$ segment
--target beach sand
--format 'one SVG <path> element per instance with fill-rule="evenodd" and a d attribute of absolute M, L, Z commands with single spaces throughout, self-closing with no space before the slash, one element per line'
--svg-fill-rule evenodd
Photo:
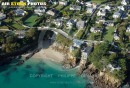
<path fill-rule="evenodd" d="M 63 61 L 64 57 L 65 56 L 61 53 L 54 50 L 50 47 L 47 49 L 43 49 L 37 53 L 31 58 L 34 58 L 45 59 L 49 60 L 60 63 Z"/>
<path fill-rule="evenodd" d="M 52 50 L 52 43 L 51 45 L 49 41 L 44 41 L 43 48 L 38 52 L 33 55 L 32 58 L 42 59 L 46 60 L 50 60 L 55 62 L 60 63 L 64 60 L 65 55 L 62 54 L 64 53 L 61 53 L 57 51 L 56 52 L 53 48 Z M 25 57 L 30 54 L 26 54 L 21 56 Z"/>

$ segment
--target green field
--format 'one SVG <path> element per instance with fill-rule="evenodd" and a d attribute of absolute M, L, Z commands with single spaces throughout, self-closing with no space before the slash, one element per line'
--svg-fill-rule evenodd
<path fill-rule="evenodd" d="M 0 26 L 0 29 L 8 29 L 8 27 L 6 26 Z"/>
<path fill-rule="evenodd" d="M 92 0 L 92 2 L 99 4 L 100 4 L 105 1 L 107 0 Z"/>
<path fill-rule="evenodd" d="M 45 2 L 45 0 L 32 0 L 35 2 Z"/>
<path fill-rule="evenodd" d="M 22 17 L 15 17 L 15 19 L 14 17 L 15 21 L 19 21 Z"/>
<path fill-rule="evenodd" d="M 12 26 L 18 29 L 18 30 L 22 30 L 25 29 L 23 26 L 15 22 L 11 23 L 11 25 Z"/>
<path fill-rule="evenodd" d="M 107 40 L 111 42 L 113 39 L 114 27 L 107 27 L 106 32 L 104 38 L 104 40 Z"/>
<path fill-rule="evenodd" d="M 36 22 L 35 21 L 38 17 L 39 16 L 32 14 L 34 15 L 30 16 L 27 20 L 25 20 L 24 24 L 29 26 L 32 27 Z"/>

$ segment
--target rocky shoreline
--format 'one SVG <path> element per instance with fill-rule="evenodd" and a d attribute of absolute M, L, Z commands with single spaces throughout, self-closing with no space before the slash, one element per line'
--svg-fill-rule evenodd
<path fill-rule="evenodd" d="M 102 72 L 103 75 L 100 74 L 102 73 L 96 69 L 92 67 L 92 64 L 90 64 L 87 69 L 84 70 L 84 73 L 87 74 L 88 78 L 89 76 L 90 78 L 93 82 L 93 87 L 96 88 L 94 87 L 101 88 L 120 88 L 118 87 L 122 84 L 120 82 L 114 83 L 111 82 L 110 79 L 106 80 L 106 77 L 104 72 Z"/>

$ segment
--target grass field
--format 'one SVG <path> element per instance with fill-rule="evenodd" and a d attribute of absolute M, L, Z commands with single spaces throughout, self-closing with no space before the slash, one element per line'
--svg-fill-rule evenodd
<path fill-rule="evenodd" d="M 10 24 L 12 25 L 10 26 L 12 26 L 18 29 L 19 30 L 21 30 L 26 29 L 24 27 L 19 24 L 15 22 L 14 22 Z"/>
<path fill-rule="evenodd" d="M 46 0 L 32 0 L 35 2 L 44 2 Z"/>
<path fill-rule="evenodd" d="M 107 27 L 106 32 L 104 38 L 104 40 L 107 40 L 111 42 L 113 39 L 114 27 Z"/>
<path fill-rule="evenodd" d="M 92 0 L 92 2 L 99 4 L 100 4 L 105 1 L 107 0 Z"/>
<path fill-rule="evenodd" d="M 34 15 L 30 16 L 27 20 L 25 20 L 24 24 L 32 27 L 36 22 L 35 21 L 38 17 L 39 16 L 32 14 Z"/>

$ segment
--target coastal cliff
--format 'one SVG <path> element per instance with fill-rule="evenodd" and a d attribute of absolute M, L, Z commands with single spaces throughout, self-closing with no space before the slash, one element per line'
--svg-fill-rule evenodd
<path fill-rule="evenodd" d="M 106 72 L 101 71 L 97 70 L 93 64 L 91 64 L 86 67 L 88 68 L 84 70 L 84 73 L 88 75 L 87 76 L 91 78 L 92 79 L 94 83 L 93 84 L 94 87 L 105 88 L 119 88 L 120 84 L 121 86 L 121 81 L 120 80 L 115 78 Z"/>

